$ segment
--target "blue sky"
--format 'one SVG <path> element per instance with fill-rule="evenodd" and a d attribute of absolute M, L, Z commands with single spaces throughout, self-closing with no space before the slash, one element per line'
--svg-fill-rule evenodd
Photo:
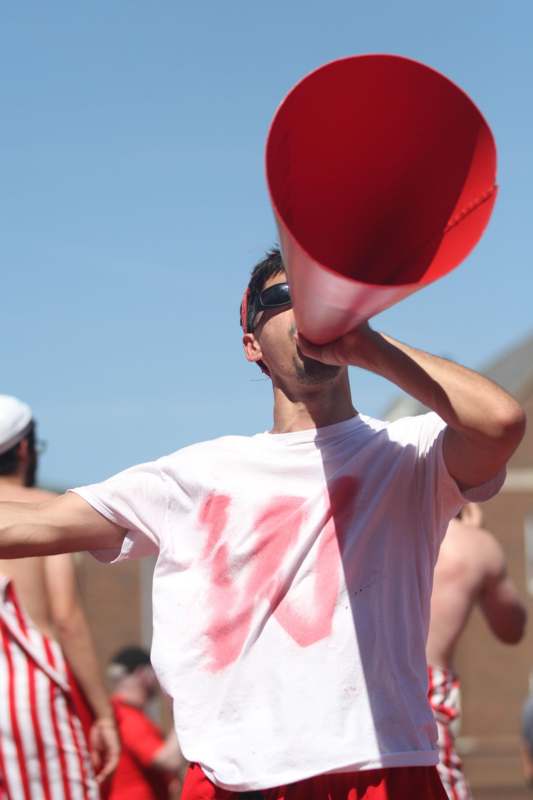
<path fill-rule="evenodd" d="M 532 326 L 531 217 L 533 106 L 531 94 L 533 7 L 528 3 L 469 2 L 314 2 L 142 2 L 38 3 L 3 4 L 0 32 L 0 296 L 0 392 L 16 394 L 31 403 L 48 447 L 41 466 L 41 483 L 64 486 L 98 480 L 130 464 L 147 460 L 195 441 L 227 433 L 250 433 L 270 427 L 271 387 L 241 356 L 237 306 L 250 269 L 276 237 L 264 180 L 263 155 L 267 127 L 278 102 L 298 79 L 323 62 L 353 53 L 392 52 L 419 59 L 444 72 L 466 90 L 488 118 L 498 143 L 500 196 L 489 229 L 474 254 L 452 275 L 379 316 L 374 324 L 394 336 L 476 368 L 530 332 Z M 396 394 L 393 385 L 354 369 L 351 378 L 357 407 L 378 416 Z"/>

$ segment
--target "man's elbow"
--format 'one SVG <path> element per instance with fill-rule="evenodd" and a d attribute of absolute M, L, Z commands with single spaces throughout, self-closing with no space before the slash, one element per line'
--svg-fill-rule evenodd
<path fill-rule="evenodd" d="M 526 415 L 524 410 L 518 402 L 511 398 L 509 398 L 508 402 L 502 407 L 498 411 L 495 415 L 491 425 L 493 438 L 498 445 L 512 453 L 518 446 L 523 438 L 526 428 Z"/>
<path fill-rule="evenodd" d="M 60 611 L 53 611 L 52 618 L 58 638 L 63 642 L 79 636 L 80 630 L 84 621 L 83 613 L 78 605 L 72 605 L 68 608 L 65 608 Z"/>

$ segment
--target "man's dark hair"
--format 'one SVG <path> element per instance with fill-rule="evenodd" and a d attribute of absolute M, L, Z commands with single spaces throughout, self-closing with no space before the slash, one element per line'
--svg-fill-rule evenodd
<path fill-rule="evenodd" d="M 18 452 L 18 448 L 23 440 L 27 440 L 28 444 L 28 449 L 31 454 L 34 454 L 35 450 L 35 426 L 34 422 L 31 422 L 30 427 L 25 436 L 11 448 L 0 455 L 0 476 L 7 476 L 14 475 L 17 471 L 19 463 Z"/>
<path fill-rule="evenodd" d="M 256 264 L 252 271 L 246 292 L 240 307 L 240 316 L 241 326 L 244 332 L 251 332 L 254 318 L 257 312 L 256 304 L 260 293 L 263 289 L 266 282 L 271 277 L 281 273 L 285 270 L 282 260 L 280 249 L 278 247 L 274 247 L 266 253 L 265 258 Z"/>

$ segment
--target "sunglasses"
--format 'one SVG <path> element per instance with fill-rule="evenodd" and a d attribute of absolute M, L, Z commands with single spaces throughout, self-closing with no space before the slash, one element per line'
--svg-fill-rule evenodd
<path fill-rule="evenodd" d="M 277 283 L 263 290 L 258 296 L 254 303 L 254 311 L 251 328 L 253 330 L 255 323 L 255 318 L 260 311 L 291 305 L 291 300 L 290 291 L 288 283 Z"/>

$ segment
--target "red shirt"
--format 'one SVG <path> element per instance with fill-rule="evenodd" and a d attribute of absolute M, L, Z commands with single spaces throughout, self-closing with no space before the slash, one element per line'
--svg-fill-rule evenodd
<path fill-rule="evenodd" d="M 166 800 L 168 796 L 168 780 L 161 772 L 149 767 L 156 753 L 164 743 L 164 739 L 159 729 L 141 710 L 128 704 L 117 698 L 113 698 L 113 704 L 122 743 L 122 751 L 118 766 L 111 780 L 107 795 L 108 800 Z"/>

